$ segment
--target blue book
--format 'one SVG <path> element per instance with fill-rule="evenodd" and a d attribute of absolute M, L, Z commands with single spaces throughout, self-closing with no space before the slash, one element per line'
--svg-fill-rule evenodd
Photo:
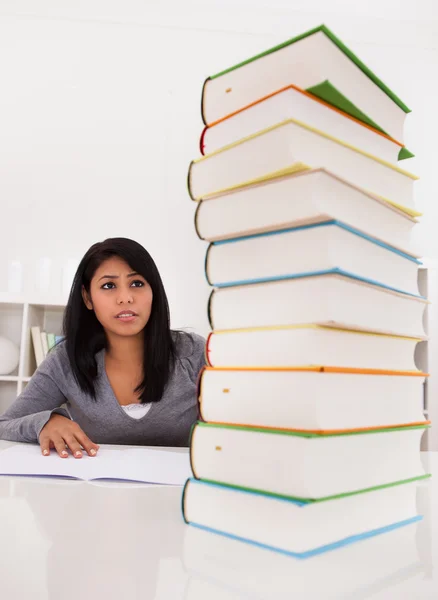
<path fill-rule="evenodd" d="M 194 600 L 216 598 L 222 600 L 249 599 L 307 600 L 324 599 L 362 600 L 373 598 L 374 594 L 388 599 L 397 598 L 407 581 L 408 589 L 412 589 L 410 579 L 416 578 L 427 579 L 427 542 L 418 552 L 416 539 L 423 525 L 420 521 L 419 527 L 415 524 L 397 528 L 384 535 L 377 535 L 359 543 L 350 545 L 337 552 L 328 552 L 314 560 L 302 560 L 208 532 L 196 527 L 186 527 L 184 539 L 183 566 L 189 578 L 185 600 Z M 431 591 L 434 582 L 429 578 Z M 426 551 L 423 564 L 420 559 Z M 387 589 L 397 585 L 395 590 Z"/>
<path fill-rule="evenodd" d="M 418 268 L 421 263 L 418 259 L 355 229 L 339 221 L 331 220 L 326 222 L 259 234 L 212 243 L 208 248 L 205 263 L 205 270 L 208 283 L 219 288 L 334 273 L 345 275 L 360 281 L 377 285 L 390 290 L 419 297 L 417 276 Z"/>
<path fill-rule="evenodd" d="M 367 538 L 373 537 L 421 520 L 416 510 L 416 484 L 412 482 L 318 502 L 304 502 L 296 499 L 276 496 L 268 493 L 256 492 L 190 478 L 183 489 L 182 507 L 184 520 L 190 526 L 263 548 L 302 559 L 309 558 Z"/>

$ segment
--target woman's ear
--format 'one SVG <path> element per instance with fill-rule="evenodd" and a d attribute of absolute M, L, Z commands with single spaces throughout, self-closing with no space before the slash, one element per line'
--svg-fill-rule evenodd
<path fill-rule="evenodd" d="M 93 310 L 93 305 L 89 294 L 86 290 L 84 286 L 82 286 L 82 297 L 84 302 L 86 306 L 89 310 Z"/>

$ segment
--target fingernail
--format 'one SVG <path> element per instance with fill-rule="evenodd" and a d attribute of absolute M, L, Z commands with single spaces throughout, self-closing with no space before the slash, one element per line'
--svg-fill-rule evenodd
<path fill-rule="evenodd" d="M 96 456 L 96 451 L 95 449 L 91 449 L 90 452 L 90 454 L 94 456 L 95 454 Z"/>
<path fill-rule="evenodd" d="M 63 456 L 68 456 L 68 455 L 67 451 L 62 451 L 61 454 Z"/>
<path fill-rule="evenodd" d="M 44 451 L 43 449 L 43 455 L 47 456 L 48 454 L 49 456 L 49 450 L 45 449 Z"/>
<path fill-rule="evenodd" d="M 82 455 L 81 451 L 76 451 L 75 454 L 76 458 L 77 457 L 83 456 Z"/>

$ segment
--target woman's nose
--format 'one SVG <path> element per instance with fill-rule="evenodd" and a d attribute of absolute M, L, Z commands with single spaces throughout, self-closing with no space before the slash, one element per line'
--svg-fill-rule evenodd
<path fill-rule="evenodd" d="M 118 295 L 117 302 L 118 304 L 131 303 L 133 302 L 133 297 L 132 293 L 130 289 L 126 290 L 120 290 Z"/>

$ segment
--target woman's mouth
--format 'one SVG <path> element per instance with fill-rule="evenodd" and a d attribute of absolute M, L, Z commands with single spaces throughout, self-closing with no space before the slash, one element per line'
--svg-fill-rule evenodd
<path fill-rule="evenodd" d="M 120 312 L 116 317 L 117 319 L 123 322 L 127 322 L 128 323 L 134 321 L 138 316 L 137 314 L 132 311 L 122 311 L 124 312 Z"/>

